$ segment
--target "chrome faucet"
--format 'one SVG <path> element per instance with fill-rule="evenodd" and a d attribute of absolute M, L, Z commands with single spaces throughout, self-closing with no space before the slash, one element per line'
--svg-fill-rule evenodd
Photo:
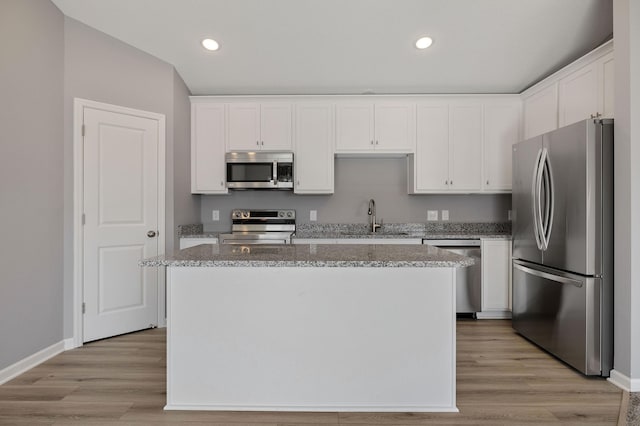
<path fill-rule="evenodd" d="M 381 227 L 381 225 L 376 223 L 376 211 L 374 198 L 369 200 L 368 214 L 370 217 L 370 228 L 371 232 L 375 233 L 377 229 Z"/>

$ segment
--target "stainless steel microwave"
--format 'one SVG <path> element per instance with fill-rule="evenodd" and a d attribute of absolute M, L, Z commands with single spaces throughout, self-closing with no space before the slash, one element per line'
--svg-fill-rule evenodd
<path fill-rule="evenodd" d="M 232 152 L 226 154 L 226 163 L 227 187 L 231 189 L 270 189 L 289 190 L 293 189 L 293 152 Z"/>

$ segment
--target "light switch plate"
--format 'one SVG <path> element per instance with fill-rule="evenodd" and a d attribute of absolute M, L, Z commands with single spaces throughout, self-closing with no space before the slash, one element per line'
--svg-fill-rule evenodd
<path fill-rule="evenodd" d="M 438 211 L 436 210 L 428 210 L 427 215 L 427 220 L 430 221 L 437 221 L 438 219 Z"/>
<path fill-rule="evenodd" d="M 449 211 L 447 210 L 442 210 L 441 213 L 441 219 L 444 221 L 448 221 L 449 219 Z"/>
<path fill-rule="evenodd" d="M 315 210 L 310 210 L 310 221 L 317 221 L 317 211 Z"/>
<path fill-rule="evenodd" d="M 212 210 L 212 221 L 219 221 L 219 210 Z"/>

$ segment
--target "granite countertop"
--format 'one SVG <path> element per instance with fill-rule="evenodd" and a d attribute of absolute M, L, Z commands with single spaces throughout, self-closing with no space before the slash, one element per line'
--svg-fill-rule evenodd
<path fill-rule="evenodd" d="M 140 262 L 140 266 L 207 267 L 464 267 L 473 265 L 475 261 L 469 257 L 458 255 L 446 250 L 439 249 L 429 245 L 386 245 L 356 244 L 352 245 L 328 244 L 250 245 L 204 244 L 175 252 L 173 255 L 147 259 Z"/>
<path fill-rule="evenodd" d="M 421 223 L 387 224 L 383 225 L 382 229 L 375 233 L 369 232 L 367 224 L 300 224 L 293 239 L 369 239 L 373 238 L 392 239 L 476 239 L 484 238 L 499 239 L 511 239 L 511 223 L 450 223 L 438 222 L 436 223 Z"/>
<path fill-rule="evenodd" d="M 411 239 L 511 239 L 511 223 L 475 223 L 437 222 L 435 223 L 416 223 L 386 224 L 375 233 L 369 232 L 367 224 L 299 224 L 292 239 Z M 204 231 L 202 223 L 194 225 L 183 225 L 179 227 L 179 234 L 181 238 L 218 238 L 221 232 L 213 231 Z"/>

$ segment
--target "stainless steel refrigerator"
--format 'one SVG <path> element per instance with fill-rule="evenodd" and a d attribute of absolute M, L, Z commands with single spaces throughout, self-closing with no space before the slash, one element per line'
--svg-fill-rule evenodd
<path fill-rule="evenodd" d="M 613 358 L 613 120 L 588 119 L 519 143 L 513 146 L 513 288 L 512 292 L 513 326 L 517 332 L 583 373 L 589 375 L 609 376 Z"/>

